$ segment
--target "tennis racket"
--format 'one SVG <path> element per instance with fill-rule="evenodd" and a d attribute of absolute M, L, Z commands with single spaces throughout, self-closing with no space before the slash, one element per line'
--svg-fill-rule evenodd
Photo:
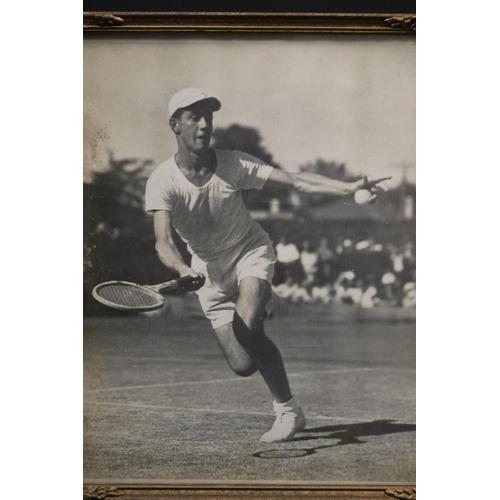
<path fill-rule="evenodd" d="M 94 287 L 92 294 L 96 300 L 105 305 L 116 309 L 140 312 L 151 311 L 161 308 L 164 304 L 164 299 L 161 294 L 165 292 L 172 291 L 177 289 L 189 291 L 195 291 L 202 287 L 206 279 L 201 276 L 198 277 L 186 276 L 156 285 L 150 285 L 146 286 L 124 281 L 111 281 L 102 283 Z"/>

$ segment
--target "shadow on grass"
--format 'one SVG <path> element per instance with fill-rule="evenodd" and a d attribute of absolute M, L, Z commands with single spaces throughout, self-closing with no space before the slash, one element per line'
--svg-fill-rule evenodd
<path fill-rule="evenodd" d="M 294 438 L 291 442 L 295 443 L 309 441 L 331 439 L 336 441 L 334 443 L 320 446 L 303 448 L 288 448 L 265 450 L 260 451 L 253 454 L 255 458 L 274 459 L 297 458 L 313 455 L 319 450 L 345 445 L 362 444 L 366 442 L 359 438 L 371 436 L 378 436 L 404 432 L 416 431 L 416 424 L 397 423 L 393 420 L 375 420 L 377 421 L 343 425 L 335 425 L 307 428 L 300 432 L 300 435 Z"/>

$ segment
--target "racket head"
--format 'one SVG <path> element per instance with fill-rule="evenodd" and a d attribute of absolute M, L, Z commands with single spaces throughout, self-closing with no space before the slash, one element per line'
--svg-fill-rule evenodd
<path fill-rule="evenodd" d="M 160 309 L 165 304 L 162 295 L 148 287 L 129 282 L 121 281 L 110 281 L 96 285 L 91 293 L 95 299 L 106 306 L 121 310 L 128 311 L 145 312 Z"/>

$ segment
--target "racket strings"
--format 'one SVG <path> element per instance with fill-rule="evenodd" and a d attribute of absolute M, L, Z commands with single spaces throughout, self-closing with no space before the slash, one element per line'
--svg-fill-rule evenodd
<path fill-rule="evenodd" d="M 153 292 L 150 293 L 146 290 L 123 284 L 113 284 L 104 287 L 99 290 L 98 293 L 102 298 L 117 305 L 134 308 L 155 306 L 159 303 L 158 299 Z"/>

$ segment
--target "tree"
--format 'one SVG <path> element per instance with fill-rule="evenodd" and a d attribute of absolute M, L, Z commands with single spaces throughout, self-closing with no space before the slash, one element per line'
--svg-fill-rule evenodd
<path fill-rule="evenodd" d="M 152 164 L 152 160 L 127 159 L 117 160 L 110 153 L 108 168 L 104 171 L 94 171 L 92 183 L 84 184 L 84 216 L 85 240 L 90 242 L 97 238 L 101 238 L 112 241 L 122 237 L 136 236 L 147 227 L 147 216 L 144 211 L 144 194 L 147 178 L 149 174 L 147 167 Z"/>
<path fill-rule="evenodd" d="M 259 159 L 276 168 L 281 168 L 278 164 L 274 162 L 272 155 L 262 145 L 262 137 L 259 131 L 255 128 L 245 126 L 237 124 L 233 124 L 226 128 L 216 128 L 213 132 L 213 143 L 215 148 L 229 150 L 238 150 L 254 156 Z"/>
<path fill-rule="evenodd" d="M 301 172 L 306 172 L 315 173 L 334 179 L 349 182 L 356 179 L 347 170 L 345 162 L 340 163 L 335 161 L 326 161 L 320 158 L 313 163 L 308 163 L 299 167 Z"/>
<path fill-rule="evenodd" d="M 318 174 L 330 178 L 347 182 L 351 182 L 360 177 L 353 176 L 347 169 L 345 162 L 327 161 L 320 158 L 313 163 L 308 163 L 300 166 L 299 168 L 300 172 L 305 172 Z M 332 198 L 319 195 L 311 195 L 301 193 L 299 196 L 300 204 L 306 207 L 318 206 L 326 202 L 330 202 Z"/>
<path fill-rule="evenodd" d="M 213 141 L 213 146 L 218 149 L 229 150 L 237 150 L 251 155 L 276 168 L 282 168 L 279 164 L 274 161 L 272 154 L 268 152 L 262 144 L 263 140 L 261 135 L 258 129 L 237 124 L 233 124 L 226 128 L 215 128 L 212 135 Z M 267 208 L 271 199 L 278 199 L 282 202 L 287 201 L 288 195 L 286 190 L 275 188 L 264 187 L 261 191 L 253 190 L 245 193 L 244 198 L 246 205 L 250 208 L 268 209 Z"/>
<path fill-rule="evenodd" d="M 98 282 L 116 279 L 147 283 L 154 280 L 154 273 L 164 272 L 162 266 L 158 264 L 154 249 L 152 219 L 144 210 L 144 192 L 152 161 L 133 158 L 129 159 L 117 159 L 110 153 L 107 170 L 94 172 L 92 182 L 84 184 L 84 305 L 86 312 L 95 312 L 96 306 L 89 293 Z"/>

